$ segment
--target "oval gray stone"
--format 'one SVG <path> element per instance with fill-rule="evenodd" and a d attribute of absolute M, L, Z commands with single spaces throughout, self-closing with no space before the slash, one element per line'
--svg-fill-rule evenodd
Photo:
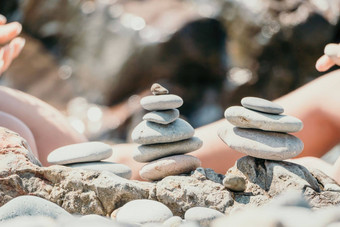
<path fill-rule="evenodd" d="M 98 171 L 108 171 L 123 178 L 130 179 L 131 177 L 131 168 L 123 164 L 116 163 L 112 162 L 107 162 L 102 161 L 98 162 L 89 162 L 70 164 L 65 165 L 72 168 L 86 169 Z"/>
<path fill-rule="evenodd" d="M 144 120 L 160 124 L 168 124 L 174 121 L 179 118 L 179 110 L 177 109 L 170 109 L 172 110 L 157 111 L 153 111 L 148 113 L 143 116 L 143 120 Z"/>
<path fill-rule="evenodd" d="M 138 162 L 148 162 L 161 158 L 172 155 L 183 154 L 199 149 L 203 144 L 202 140 L 201 140 L 197 137 L 192 137 L 192 138 L 176 142 L 160 144 L 144 145 L 139 146 L 133 153 L 133 158 Z"/>
<path fill-rule="evenodd" d="M 119 209 L 118 214 L 117 212 L 116 220 L 123 223 L 142 224 L 148 223 L 163 222 L 173 216 L 173 215 L 170 209 L 162 203 L 152 200 L 140 199 L 142 200 L 134 200 L 127 203 Z"/>
<path fill-rule="evenodd" d="M 224 179 L 223 180 L 223 185 L 228 189 L 234 191 L 241 192 L 245 191 L 246 187 L 246 182 L 244 178 L 243 177 L 228 173 L 227 173 Z"/>
<path fill-rule="evenodd" d="M 214 219 L 225 216 L 224 214 L 214 209 L 209 208 L 205 207 L 192 207 L 186 211 L 184 217 L 186 221 L 195 221 L 199 223 L 201 227 L 202 226 L 210 226 L 210 224 Z"/>
<path fill-rule="evenodd" d="M 194 134 L 194 130 L 192 126 L 187 122 L 179 118 L 173 122 L 167 125 L 163 125 L 154 123 L 153 122 L 143 121 L 136 126 L 133 131 L 131 136 L 133 141 L 136 143 L 143 144 L 143 145 L 148 144 L 165 143 L 174 142 L 191 138 Z"/>
<path fill-rule="evenodd" d="M 227 124 L 227 127 L 219 130 L 218 133 L 219 137 L 231 148 L 235 150 L 253 157 L 264 159 L 275 160 L 283 160 L 292 158 L 296 156 L 302 152 L 304 146 L 302 141 L 296 137 L 292 135 L 283 133 L 269 132 L 262 131 L 254 129 L 244 129 L 232 126 L 231 124 Z"/>
<path fill-rule="evenodd" d="M 86 142 L 84 143 L 74 144 L 65 146 L 58 148 L 51 152 L 48 156 L 47 161 L 52 164 L 66 164 L 82 162 L 86 162 L 99 161 L 108 158 L 112 155 L 112 148 L 110 145 L 100 142 Z"/>
<path fill-rule="evenodd" d="M 183 102 L 182 98 L 176 95 L 170 94 L 166 95 L 148 96 L 147 96 L 141 99 L 140 103 L 144 109 L 152 111 L 153 110 L 162 110 L 175 109 L 180 107 L 181 105 L 182 107 Z"/>
<path fill-rule="evenodd" d="M 159 180 L 167 176 L 176 175 L 187 173 L 195 169 L 201 165 L 201 161 L 197 158 L 193 156 L 189 155 L 174 155 L 176 156 L 171 156 L 159 159 L 149 163 L 142 167 L 142 169 L 138 172 L 143 179 L 151 181 Z"/>
<path fill-rule="evenodd" d="M 268 100 L 256 97 L 244 97 L 241 101 L 242 106 L 252 110 L 259 111 L 266 113 L 273 114 L 280 114 L 284 112 L 284 111 L 283 107 L 278 104 L 275 103 Z"/>
<path fill-rule="evenodd" d="M 4 205 L 0 209 L 0 222 L 20 216 L 46 216 L 51 218 L 56 219 L 64 217 L 71 217 L 73 216 L 62 208 L 55 204 L 47 200 L 34 196 L 20 196 L 11 200 Z"/>
<path fill-rule="evenodd" d="M 239 106 L 234 106 L 227 108 L 224 114 L 227 120 L 232 124 L 238 127 L 243 128 L 247 128 L 260 129 L 265 131 L 282 132 L 296 132 L 300 131 L 303 127 L 302 121 L 294 117 L 285 115 L 278 115 L 268 114 L 250 110 L 246 108 Z"/>

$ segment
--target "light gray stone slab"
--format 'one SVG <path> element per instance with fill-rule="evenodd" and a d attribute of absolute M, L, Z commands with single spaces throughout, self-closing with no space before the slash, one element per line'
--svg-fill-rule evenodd
<path fill-rule="evenodd" d="M 234 191 L 242 192 L 245 191 L 246 187 L 246 182 L 244 178 L 240 176 L 238 176 L 234 174 L 227 173 L 224 179 L 223 180 L 223 185 L 228 189 Z"/>
<path fill-rule="evenodd" d="M 48 155 L 47 161 L 52 164 L 66 164 L 82 162 L 88 162 L 99 161 L 108 158 L 112 155 L 112 148 L 110 145 L 100 142 L 88 142 L 82 143 L 73 144 L 57 148 Z"/>
<path fill-rule="evenodd" d="M 201 140 L 197 137 L 192 137 L 192 138 L 176 142 L 160 144 L 144 145 L 142 145 L 138 147 L 134 150 L 133 155 L 134 160 L 138 161 L 139 162 L 148 162 L 161 158 L 172 155 L 183 154 L 199 149 L 203 144 L 202 140 Z"/>
<path fill-rule="evenodd" d="M 129 179 L 131 178 L 131 168 L 123 164 L 116 163 L 112 162 L 108 162 L 101 161 L 97 162 L 86 162 L 82 163 L 68 164 L 67 166 L 72 168 L 87 169 L 99 171 L 108 171 L 117 175 L 124 178 Z"/>
<path fill-rule="evenodd" d="M 141 99 L 140 103 L 144 109 L 152 111 L 153 110 L 162 110 L 175 109 L 180 107 L 181 105 L 182 107 L 183 102 L 182 98 L 176 95 L 170 94 L 166 94 L 168 95 L 163 95 L 147 96 Z"/>
<path fill-rule="evenodd" d="M 191 138 L 194 134 L 194 130 L 192 126 L 187 122 L 179 118 L 173 122 L 167 125 L 163 125 L 154 123 L 153 122 L 143 121 L 136 126 L 131 135 L 132 139 L 135 143 L 144 144 L 142 145 L 148 144 L 165 143 L 174 142 Z"/>
<path fill-rule="evenodd" d="M 176 156 L 171 156 L 159 159 L 149 163 L 142 167 L 139 173 L 142 178 L 146 180 L 152 181 L 159 180 L 167 176 L 173 175 L 177 175 L 190 172 L 190 171 L 194 170 L 201 165 L 201 161 L 197 158 L 193 156 L 189 155 L 174 155 Z"/>
<path fill-rule="evenodd" d="M 251 129 L 244 129 L 233 126 L 231 124 L 227 123 L 225 128 L 220 129 L 218 132 L 219 137 L 231 148 L 235 150 L 253 157 L 264 159 L 275 160 L 283 160 L 292 158 L 296 156 L 302 152 L 304 146 L 302 141 L 293 135 L 282 133 L 271 132 L 267 132 L 259 130 Z"/>
<path fill-rule="evenodd" d="M 174 121 L 179 118 L 179 110 L 177 109 L 170 109 L 172 110 L 157 111 L 153 111 L 148 113 L 143 116 L 143 120 L 144 120 L 160 124 L 168 124 Z"/>
<path fill-rule="evenodd" d="M 47 161 L 52 164 L 66 164 L 83 162 L 87 162 L 98 161 L 108 158 L 112 155 L 112 148 L 110 145 L 100 142 L 84 142 L 86 143 L 81 143 L 69 145 L 58 148 L 51 152 L 48 156 Z"/>
<path fill-rule="evenodd" d="M 204 207 L 192 207 L 186 211 L 184 217 L 186 221 L 195 221 L 199 223 L 201 227 L 202 226 L 210 226 L 210 224 L 214 219 L 225 216 L 224 214 L 216 210 L 210 208 Z"/>
<path fill-rule="evenodd" d="M 256 111 L 260 111 L 265 113 L 274 114 L 280 114 L 284 112 L 284 108 L 278 104 L 275 103 L 268 100 L 256 97 L 244 97 L 241 101 L 242 106 Z"/>
<path fill-rule="evenodd" d="M 227 108 L 224 114 L 227 120 L 232 124 L 238 127 L 244 128 L 248 128 L 259 129 L 266 131 L 281 132 L 296 132 L 300 131 L 303 127 L 302 121 L 294 117 L 285 115 L 276 115 L 263 113 L 255 111 L 239 106 L 234 106 Z"/>
<path fill-rule="evenodd" d="M 142 200 L 134 200 L 127 203 L 119 209 L 116 218 L 118 222 L 126 223 L 139 224 L 154 223 L 163 222 L 173 216 L 173 215 L 170 209 L 162 203 L 152 200 L 140 199 Z"/>
<path fill-rule="evenodd" d="M 63 217 L 71 217 L 71 214 L 70 214 L 62 208 L 55 204 L 47 200 L 34 196 L 20 196 L 11 200 L 1 207 L 0 208 L 0 222 L 11 219 L 21 216 L 46 216 L 51 218 L 56 219 Z"/>

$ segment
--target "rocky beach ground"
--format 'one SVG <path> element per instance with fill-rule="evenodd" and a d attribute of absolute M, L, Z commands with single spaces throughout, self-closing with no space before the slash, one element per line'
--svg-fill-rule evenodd
<path fill-rule="evenodd" d="M 213 169 L 202 168 L 198 159 L 185 153 L 198 149 L 202 144 L 201 140 L 193 136 L 195 130 L 185 121 L 180 119 L 176 110 L 182 103 L 180 96 L 164 94 L 164 89 L 158 85 L 154 95 L 141 100 L 143 107 L 152 111 L 144 116 L 145 120 L 137 126 L 132 134 L 134 142 L 141 144 L 134 153 L 134 159 L 140 162 L 149 162 L 140 170 L 140 175 L 151 182 L 129 180 L 132 170 L 125 165 L 101 161 L 114 153 L 110 146 L 100 142 L 89 142 L 61 147 L 51 152 L 47 159 L 53 166 L 44 167 L 33 154 L 26 141 L 17 134 L 5 128 L 0 128 L 0 222 L 1 226 L 137 226 L 297 226 L 338 226 L 340 222 L 340 186 L 330 177 L 318 170 L 305 167 L 285 160 L 297 156 L 303 149 L 303 142 L 289 133 L 296 132 L 302 129 L 303 125 L 300 120 L 283 114 L 283 108 L 267 100 L 250 97 L 243 99 L 240 106 L 229 107 L 225 112 L 226 124 L 218 133 L 221 139 L 232 148 L 247 155 L 239 159 L 224 175 L 216 173 Z"/>
<path fill-rule="evenodd" d="M 92 170 L 87 170 L 58 165 L 43 168 L 34 157 L 24 141 L 19 135 L 1 127 L 0 134 L 1 138 L 0 149 L 1 154 L 0 165 L 0 218 L 2 226 L 64 226 L 79 225 L 86 226 L 92 223 L 98 223 L 102 226 L 137 226 L 133 224 L 124 224 L 118 221 L 125 220 L 127 213 L 136 218 L 140 225 L 150 226 L 150 222 L 166 226 L 224 226 L 228 225 L 235 226 L 326 226 L 331 223 L 339 221 L 340 186 L 333 180 L 318 170 L 308 170 L 304 167 L 296 164 L 284 161 L 274 161 L 259 159 L 247 156 L 238 160 L 232 168 L 224 175 L 218 174 L 210 169 L 198 168 L 190 173 L 177 176 L 169 176 L 159 181 L 153 182 L 144 182 L 124 179 L 108 171 L 101 172 Z M 226 179 L 237 176 L 243 179 L 244 184 L 242 190 L 234 190 L 225 185 Z M 13 217 L 24 214 L 37 217 Z M 216 218 L 215 222 L 209 222 Z"/>

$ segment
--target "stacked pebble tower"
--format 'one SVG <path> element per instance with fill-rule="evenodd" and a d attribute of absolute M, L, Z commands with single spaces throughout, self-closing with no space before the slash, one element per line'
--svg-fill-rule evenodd
<path fill-rule="evenodd" d="M 218 132 L 219 137 L 231 148 L 237 151 L 256 158 L 274 160 L 283 160 L 293 158 L 302 152 L 303 148 L 303 143 L 299 138 L 287 133 L 298 132 L 303 128 L 303 124 L 301 120 L 291 116 L 283 115 L 284 110 L 280 105 L 264 99 L 253 97 L 246 97 L 241 100 L 242 106 L 232 106 L 225 110 L 225 117 L 228 121 L 227 126 Z"/>
<path fill-rule="evenodd" d="M 107 144 L 100 142 L 86 142 L 84 143 L 74 144 L 61 147 L 56 149 L 49 154 L 47 160 L 51 164 L 55 164 L 64 165 L 72 168 L 87 169 L 99 171 L 108 171 L 126 179 L 130 179 L 131 175 L 131 169 L 127 166 L 122 164 L 111 162 L 105 161 L 101 161 L 111 156 L 113 152 L 111 146 Z"/>
<path fill-rule="evenodd" d="M 143 116 L 143 121 L 136 126 L 132 133 L 132 139 L 135 143 L 142 144 L 133 152 L 133 158 L 138 162 L 150 162 L 143 167 L 139 172 L 141 177 L 146 180 L 152 181 L 159 180 L 167 176 L 180 174 L 189 172 L 199 167 L 201 163 L 199 159 L 190 155 L 183 154 L 199 149 L 202 145 L 202 141 L 197 137 L 193 137 L 194 133 L 193 127 L 187 122 L 179 118 L 179 111 L 177 110 L 183 103 L 182 98 L 176 95 L 168 94 L 168 90 L 156 83 L 151 88 L 152 96 L 148 96 L 141 99 L 141 104 L 144 109 L 151 111 Z"/>

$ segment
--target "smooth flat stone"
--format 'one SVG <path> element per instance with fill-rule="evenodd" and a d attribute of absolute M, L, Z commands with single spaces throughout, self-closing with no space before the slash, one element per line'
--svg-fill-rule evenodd
<path fill-rule="evenodd" d="M 160 124 L 168 124 L 174 121 L 179 118 L 179 110 L 177 109 L 170 109 L 172 110 L 156 111 L 150 112 L 146 114 L 143 116 L 143 120 L 144 120 Z"/>
<path fill-rule="evenodd" d="M 233 174 L 228 174 L 228 172 L 223 180 L 223 185 L 228 189 L 234 191 L 241 192 L 245 191 L 246 187 L 246 182 L 244 178 Z"/>
<path fill-rule="evenodd" d="M 246 108 L 239 106 L 233 106 L 226 109 L 224 114 L 226 118 L 229 122 L 235 126 L 242 128 L 247 128 L 260 129 L 265 131 L 282 132 L 296 132 L 300 131 L 303 127 L 302 121 L 294 117 L 285 115 L 278 115 L 268 114 L 250 110 Z"/>
<path fill-rule="evenodd" d="M 182 98 L 176 95 L 171 94 L 167 94 L 167 95 L 145 96 L 147 97 L 142 98 L 140 102 L 142 106 L 144 109 L 152 111 L 153 110 L 162 110 L 175 109 L 180 107 L 181 105 L 182 107 L 183 102 Z"/>
<path fill-rule="evenodd" d="M 195 221 L 199 223 L 201 227 L 202 226 L 210 226 L 210 224 L 214 219 L 225 216 L 224 214 L 214 209 L 209 208 L 205 207 L 192 207 L 186 211 L 184 217 L 186 221 Z"/>
<path fill-rule="evenodd" d="M 259 111 L 266 113 L 273 114 L 280 114 L 284 112 L 284 111 L 283 107 L 278 104 L 275 103 L 268 100 L 256 97 L 246 97 L 241 100 L 241 102 L 242 106 L 252 110 Z"/>
<path fill-rule="evenodd" d="M 72 215 L 54 203 L 36 196 L 20 196 L 11 200 L 1 207 L 0 208 L 0 222 L 20 216 L 46 216 L 55 219 L 66 217 L 72 217 Z"/>
<path fill-rule="evenodd" d="M 149 163 L 142 167 L 139 173 L 142 178 L 146 180 L 152 181 L 159 180 L 167 176 L 173 175 L 177 175 L 190 172 L 190 171 L 194 170 L 201 165 L 201 161 L 197 158 L 193 156 L 189 155 L 174 155 L 176 156 L 171 156 L 159 159 Z"/>
<path fill-rule="evenodd" d="M 197 137 L 192 137 L 192 138 L 176 142 L 170 143 L 161 144 L 143 145 L 139 146 L 133 153 L 133 158 L 138 162 L 148 162 L 161 158 L 172 155 L 183 154 L 199 149 L 203 144 L 202 140 L 201 140 Z"/>
<path fill-rule="evenodd" d="M 296 137 L 292 135 L 283 133 L 269 132 L 262 131 L 253 129 L 244 129 L 235 127 L 227 123 L 227 127 L 220 129 L 218 132 L 219 137 L 231 148 L 237 151 L 253 157 L 264 159 L 275 160 L 283 160 L 292 158 L 296 156 L 302 152 L 304 146 L 302 141 Z"/>
<path fill-rule="evenodd" d="M 181 119 L 178 119 L 173 122 L 167 125 L 163 125 L 154 123 L 153 122 L 143 121 L 136 126 L 131 135 L 132 139 L 135 143 L 144 144 L 142 145 L 148 144 L 165 143 L 174 142 L 191 138 L 194 134 L 194 130 L 192 126 L 187 122 Z"/>
<path fill-rule="evenodd" d="M 86 162 L 99 161 L 108 158 L 112 155 L 112 148 L 110 145 L 100 142 L 86 142 L 84 143 L 74 144 L 65 146 L 58 148 L 51 152 L 48 156 L 47 161 L 52 164 L 66 164 L 82 162 Z"/>
<path fill-rule="evenodd" d="M 86 169 L 100 171 L 108 171 L 114 174 L 124 178 L 129 179 L 131 178 L 131 168 L 123 164 L 116 163 L 112 162 L 107 162 L 102 161 L 98 162 L 92 162 L 78 163 L 65 165 L 72 168 Z"/>
<path fill-rule="evenodd" d="M 168 207 L 161 203 L 153 200 L 139 199 L 141 200 L 134 200 L 127 203 L 120 208 L 115 219 L 119 222 L 126 223 L 138 224 L 153 223 L 163 222 L 173 216 L 172 212 Z"/>

